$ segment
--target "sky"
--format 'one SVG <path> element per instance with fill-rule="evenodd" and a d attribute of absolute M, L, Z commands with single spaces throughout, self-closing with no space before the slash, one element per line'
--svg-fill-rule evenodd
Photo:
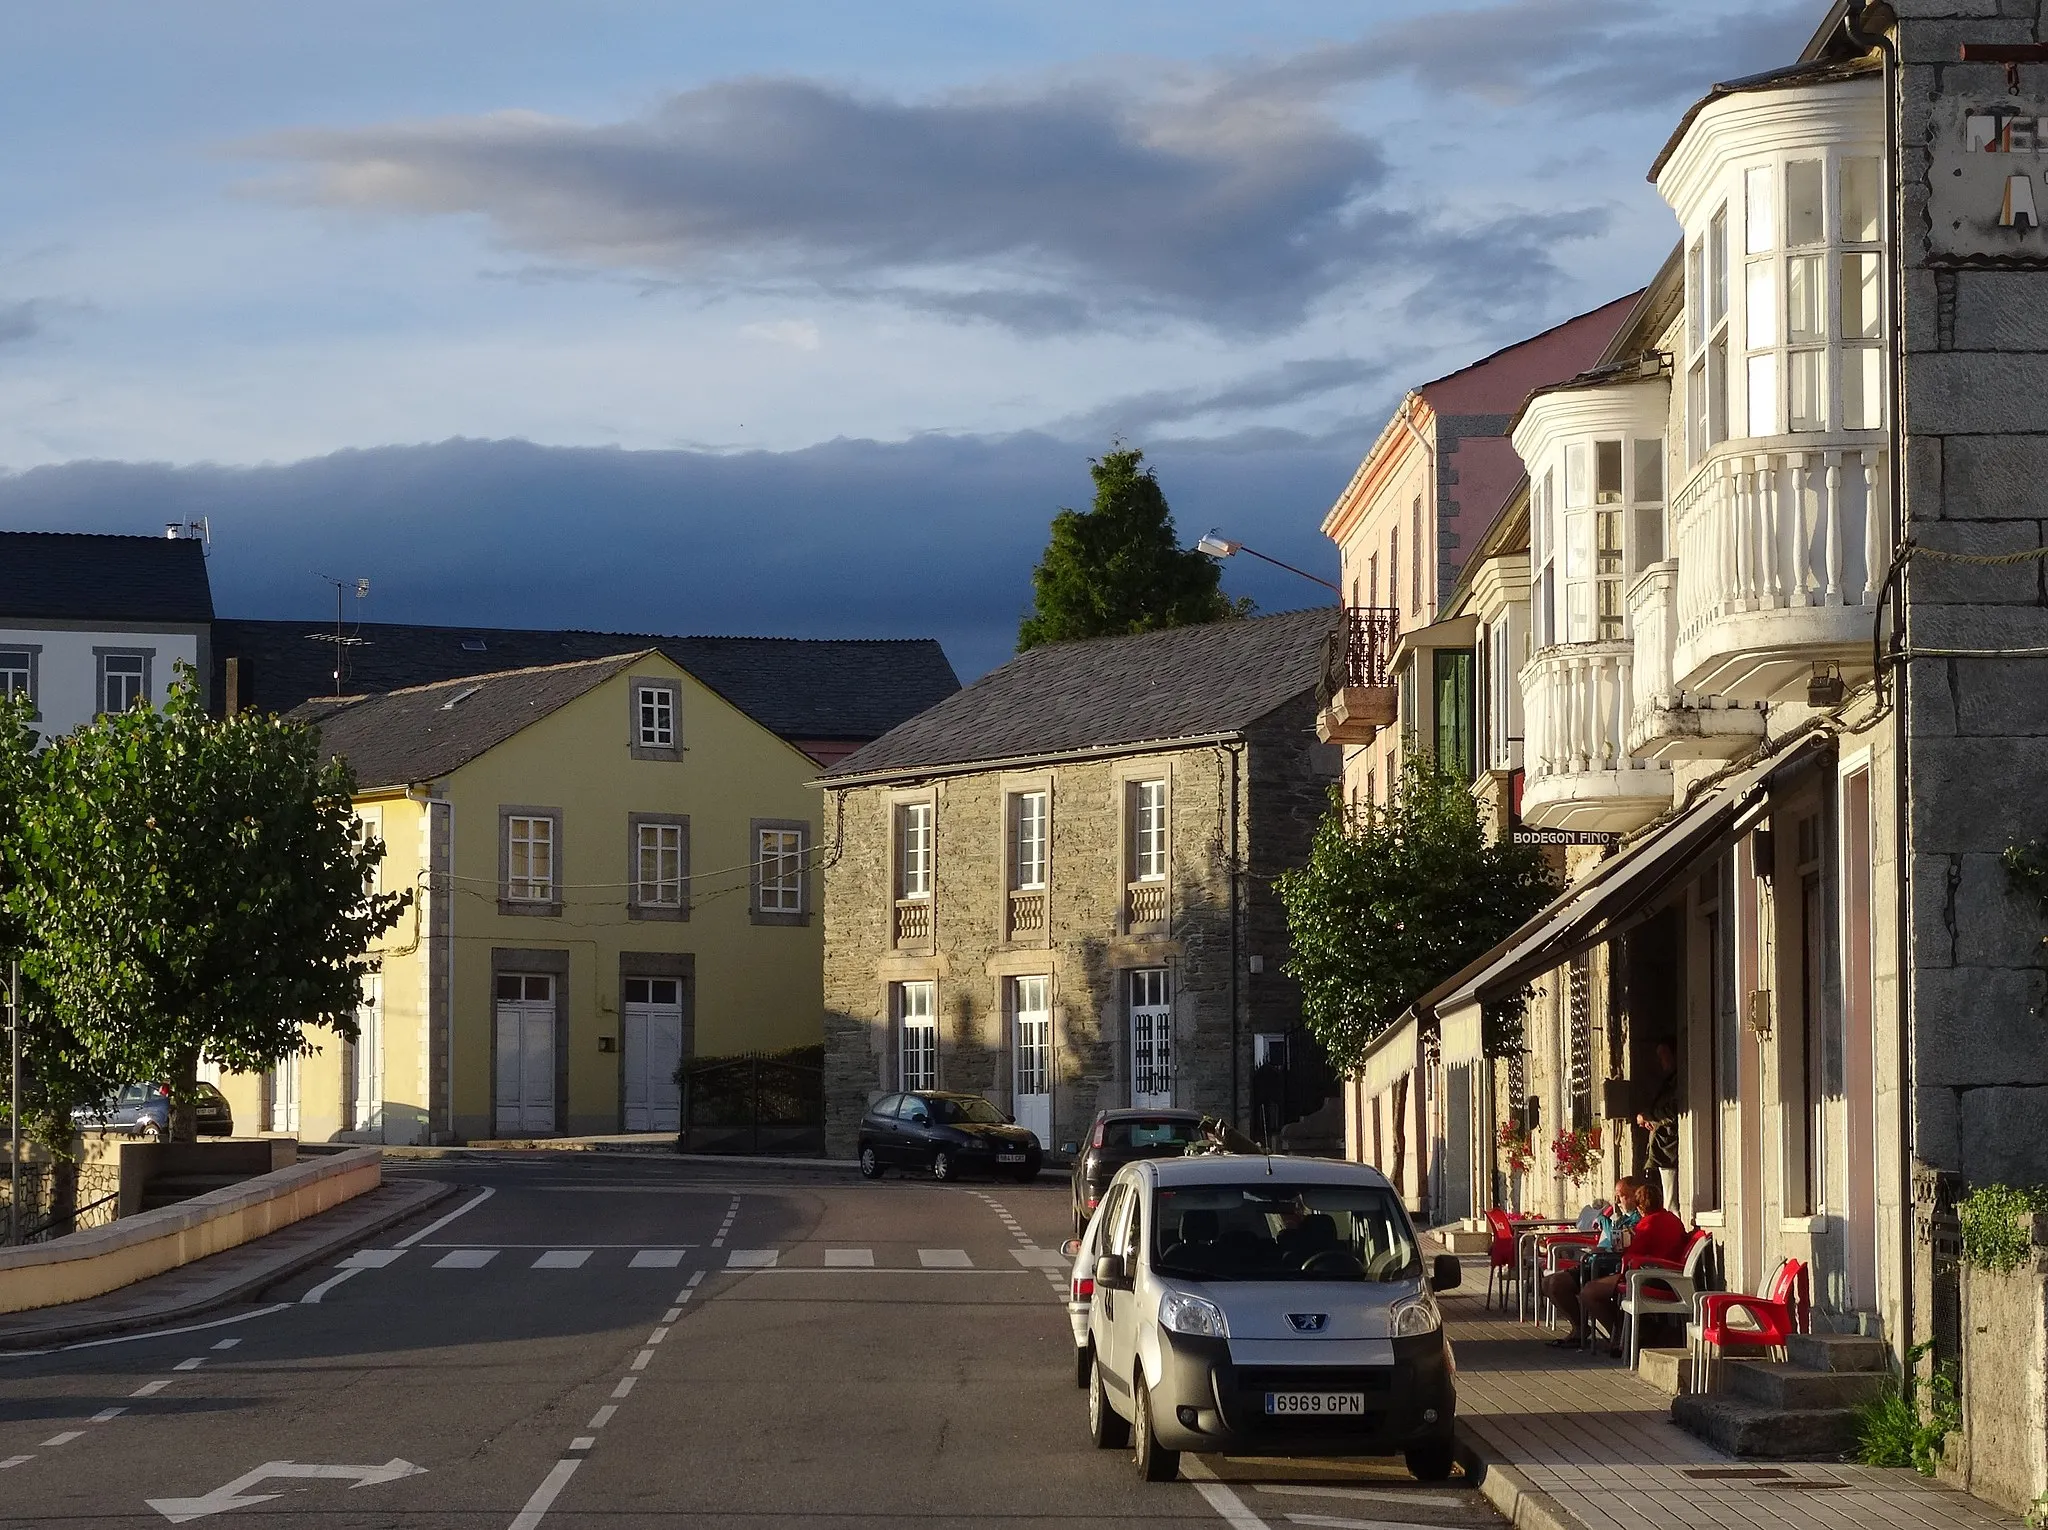
<path fill-rule="evenodd" d="M 1826 9 L 1820 0 L 1495 0 L 1289 0 L 750 1 L 746 6 L 673 0 L 86 0 L 59 6 L 0 0 L 0 286 L 0 527 L 147 532 L 192 515 L 211 519 L 215 602 L 224 615 L 296 617 L 328 608 L 327 576 L 370 579 L 365 619 L 658 631 L 940 637 L 964 678 L 1007 657 L 1053 511 L 1088 501 L 1088 460 L 1119 438 L 1147 451 L 1189 543 L 1210 528 L 1334 579 L 1336 556 L 1316 527 L 1405 390 L 1644 283 L 1677 235 L 1645 172 L 1684 108 L 1713 82 L 1793 60 Z M 1327 599 L 1314 584 L 1238 557 L 1225 584 L 1271 610 Z"/>

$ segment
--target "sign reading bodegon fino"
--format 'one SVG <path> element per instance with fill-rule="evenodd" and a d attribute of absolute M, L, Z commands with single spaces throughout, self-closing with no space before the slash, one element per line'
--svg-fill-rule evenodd
<path fill-rule="evenodd" d="M 1934 257 L 1967 262 L 2048 263 L 2048 238 L 2041 221 L 2048 208 L 2048 104 L 2019 97 L 1989 99 L 1957 96 L 1940 100 L 1935 107 L 1929 173 L 1930 250 Z"/>

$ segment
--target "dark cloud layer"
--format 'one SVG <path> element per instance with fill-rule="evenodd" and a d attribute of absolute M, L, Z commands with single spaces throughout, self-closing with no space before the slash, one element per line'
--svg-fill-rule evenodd
<path fill-rule="evenodd" d="M 640 452 L 471 440 L 343 452 L 282 466 L 234 467 L 78 462 L 0 476 L 0 527 L 153 534 L 167 521 L 211 517 L 215 603 L 223 615 L 313 619 L 332 605 L 318 574 L 372 578 L 372 619 L 698 633 L 938 636 L 965 677 L 1007 658 L 1054 510 L 1088 503 L 1087 459 L 1103 445 L 1029 434 L 1000 438 L 927 436 L 896 444 L 843 440 L 789 453 Z M 1278 431 L 1223 443 L 1167 443 L 1153 456 L 1187 543 L 1213 524 L 1284 559 L 1320 571 L 1335 561 L 1316 524 L 1349 475 L 1364 441 L 1313 442 Z M 1315 586 L 1242 559 L 1225 572 L 1228 585 L 1273 610 L 1320 602 Z"/>

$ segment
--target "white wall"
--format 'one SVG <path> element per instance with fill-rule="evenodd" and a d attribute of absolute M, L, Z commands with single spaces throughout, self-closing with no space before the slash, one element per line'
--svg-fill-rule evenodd
<path fill-rule="evenodd" d="M 36 648 L 36 700 L 41 721 L 36 725 L 45 738 L 67 733 L 91 719 L 97 712 L 98 676 L 96 648 L 149 652 L 147 695 L 152 703 L 161 704 L 174 676 L 173 665 L 180 660 L 198 668 L 205 695 L 208 677 L 203 635 L 197 630 L 130 630 L 35 628 L 0 623 L 0 648 Z"/>

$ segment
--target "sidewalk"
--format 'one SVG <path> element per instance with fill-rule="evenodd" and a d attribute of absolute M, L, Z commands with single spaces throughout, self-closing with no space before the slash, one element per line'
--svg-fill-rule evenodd
<path fill-rule="evenodd" d="M 1456 1354 L 1460 1442 L 1482 1468 L 1479 1486 L 1492 1504 L 1516 1526 L 1531 1530 L 1863 1530 L 1868 1527 L 1926 1530 L 2015 1530 L 2021 1522 L 1976 1499 L 1907 1470 L 1831 1463 L 1741 1461 L 1724 1455 L 1670 1422 L 1667 1398 L 1607 1358 L 1550 1349 L 1544 1342 L 1556 1331 L 1484 1308 L 1485 1262 L 1468 1262 L 1465 1292 L 1440 1298 Z"/>
<path fill-rule="evenodd" d="M 0 1316 L 0 1352 L 52 1347 L 90 1337 L 178 1322 L 248 1298 L 272 1284 L 376 1235 L 456 1192 L 457 1185 L 416 1179 L 388 1183 L 331 1209 L 231 1249 L 88 1300 Z"/>

